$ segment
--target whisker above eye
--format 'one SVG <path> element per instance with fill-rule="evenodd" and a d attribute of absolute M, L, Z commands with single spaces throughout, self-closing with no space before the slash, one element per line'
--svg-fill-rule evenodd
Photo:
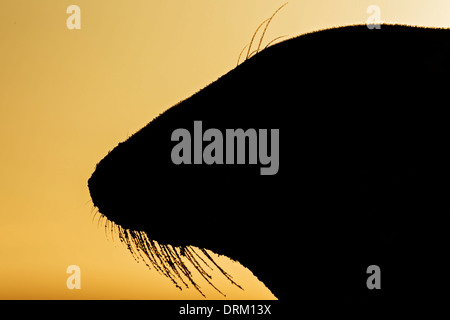
<path fill-rule="evenodd" d="M 275 11 L 270 18 L 268 18 L 261 23 L 256 30 L 253 35 L 251 39 L 250 43 L 245 46 L 240 53 L 238 59 L 237 64 L 238 66 L 240 61 L 243 53 L 247 47 L 248 47 L 246 56 L 244 61 L 249 59 L 256 54 L 260 52 L 261 47 L 264 37 L 269 26 L 271 22 L 277 13 L 284 7 L 289 3 L 287 2 L 284 4 Z M 265 24 L 261 37 L 260 37 L 257 49 L 256 49 L 252 51 L 253 42 L 255 41 L 256 35 L 257 35 L 259 31 Z M 281 36 L 271 41 L 265 46 L 263 50 L 270 46 L 273 42 L 285 36 Z"/>

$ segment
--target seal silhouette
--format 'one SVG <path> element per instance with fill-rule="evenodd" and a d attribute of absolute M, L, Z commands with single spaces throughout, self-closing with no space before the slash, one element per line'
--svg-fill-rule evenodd
<path fill-rule="evenodd" d="M 448 176 L 446 146 L 449 136 L 446 111 L 443 105 L 449 83 L 450 30 L 395 25 L 382 25 L 380 30 L 369 30 L 364 24 L 317 31 L 281 42 L 258 53 L 189 98 L 170 108 L 113 150 L 98 164 L 88 183 L 93 205 L 115 226 L 125 242 L 150 259 L 176 283 L 177 275 L 189 277 L 189 267 L 178 260 L 185 256 L 202 271 L 197 253 L 188 249 L 196 247 L 206 254 L 207 249 L 238 261 L 251 270 L 280 300 L 303 296 L 313 301 L 383 299 L 395 299 L 420 293 L 419 288 L 427 283 L 423 277 L 424 268 L 438 259 L 432 243 L 439 230 L 434 218 L 448 208 L 439 199 L 448 190 L 440 187 Z M 170 155 L 177 142 L 171 140 L 172 133 L 181 127 L 191 132 L 195 121 L 202 121 L 203 128 L 215 128 L 225 133 L 227 129 L 279 129 L 279 171 L 273 175 L 260 175 L 260 164 L 174 164 Z M 369 290 L 366 285 L 367 267 L 378 264 L 382 272 L 382 290 Z"/>

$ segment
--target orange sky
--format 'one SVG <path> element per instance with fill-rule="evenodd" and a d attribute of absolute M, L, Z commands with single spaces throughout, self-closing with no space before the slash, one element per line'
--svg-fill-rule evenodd
<path fill-rule="evenodd" d="M 94 1 L 80 0 L 67 1 L 51 0 L 1 0 L 0 6 L 0 299 L 202 299 L 195 290 L 178 290 L 165 278 L 137 263 L 120 243 L 109 240 L 92 219 L 87 182 L 97 163 L 113 148 L 166 109 L 204 87 L 234 67 L 240 51 L 249 41 L 256 27 L 286 1 L 236 0 L 98 0 Z M 382 21 L 431 26 L 448 26 L 450 22 L 450 2 L 443 0 L 416 1 L 412 0 L 381 1 L 347 0 L 291 0 L 273 21 L 266 36 L 267 40 L 283 35 L 293 36 L 326 27 L 364 22 L 368 19 L 367 6 L 374 4 L 380 6 Z M 270 291 L 245 268 L 220 256 L 221 265 L 246 289 L 241 291 L 228 283 L 219 273 L 214 274 L 218 286 L 231 299 L 272 299 Z M 66 267 L 73 264 L 81 267 L 81 290 L 69 290 L 66 286 Z M 66 7 L 76 3 L 81 9 L 81 30 L 68 30 Z M 224 298 L 199 280 L 209 298 L 218 299 Z"/>

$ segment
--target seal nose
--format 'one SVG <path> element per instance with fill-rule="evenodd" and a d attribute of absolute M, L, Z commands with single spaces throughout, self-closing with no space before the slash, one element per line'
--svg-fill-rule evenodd
<path fill-rule="evenodd" d="M 95 170 L 88 181 L 88 187 L 94 206 L 98 208 L 99 212 L 107 217 L 108 219 L 125 228 L 136 230 L 142 230 L 146 225 L 148 221 L 148 216 L 151 209 L 150 206 L 153 201 L 156 206 L 158 197 L 157 192 L 157 187 L 163 185 L 157 175 L 150 177 L 150 170 L 154 168 L 146 156 L 137 154 L 136 148 L 127 147 L 128 142 L 120 144 L 102 160 L 97 165 Z"/>
<path fill-rule="evenodd" d="M 120 144 L 99 163 L 88 181 L 88 187 L 94 206 L 107 218 L 123 228 L 139 231 L 145 231 L 152 239 L 160 241 L 165 238 L 168 243 L 173 243 L 173 239 L 184 236 L 183 226 L 186 227 L 185 220 L 188 215 L 187 210 L 196 209 L 196 217 L 201 216 L 202 199 L 204 195 L 201 188 L 209 188 L 207 184 L 201 182 L 202 178 L 194 173 L 177 167 L 170 162 L 170 150 L 161 141 L 170 146 L 164 138 L 164 134 L 155 135 L 151 134 L 142 139 L 131 138 L 126 142 Z"/>
<path fill-rule="evenodd" d="M 111 165 L 106 165 L 101 162 L 88 180 L 88 187 L 94 206 L 98 208 L 99 212 L 106 216 L 110 220 L 125 227 L 127 226 L 126 221 L 121 217 L 123 213 L 128 211 L 124 200 L 130 197 L 126 193 L 126 188 L 122 188 L 123 181 L 120 177 L 120 170 L 116 169 L 112 169 Z"/>

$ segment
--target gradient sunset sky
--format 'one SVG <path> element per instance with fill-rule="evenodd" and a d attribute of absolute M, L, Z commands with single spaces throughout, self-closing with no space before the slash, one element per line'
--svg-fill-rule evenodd
<path fill-rule="evenodd" d="M 119 241 L 108 238 L 93 217 L 87 182 L 97 163 L 112 149 L 169 107 L 187 98 L 235 67 L 239 52 L 250 40 L 257 26 L 286 1 L 238 0 L 38 0 L 1 0 L 0 5 L 0 282 L 0 299 L 204 299 L 193 289 L 180 291 L 166 278 L 136 262 Z M 290 0 L 274 19 L 265 37 L 265 43 L 281 35 L 291 37 L 324 28 L 366 22 L 369 16 L 366 10 L 372 4 L 381 8 L 381 20 L 388 23 L 450 27 L 450 1 L 446 0 L 369 0 Z M 234 287 L 218 272 L 214 274 L 215 283 L 231 299 L 272 299 L 273 295 L 249 270 L 225 257 L 217 257 L 221 265 L 245 290 Z M 67 7 L 74 4 L 81 8 L 81 30 L 69 30 L 66 25 Z M 74 264 L 81 267 L 81 290 L 68 290 L 66 267 Z M 224 298 L 199 279 L 208 299 Z"/>

